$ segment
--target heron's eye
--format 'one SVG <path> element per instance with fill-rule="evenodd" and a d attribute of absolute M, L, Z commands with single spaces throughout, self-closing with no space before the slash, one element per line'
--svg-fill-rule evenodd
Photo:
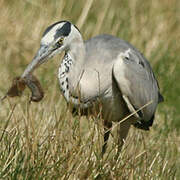
<path fill-rule="evenodd" d="M 64 39 L 64 37 L 61 37 L 57 43 L 58 46 L 62 46 Z"/>

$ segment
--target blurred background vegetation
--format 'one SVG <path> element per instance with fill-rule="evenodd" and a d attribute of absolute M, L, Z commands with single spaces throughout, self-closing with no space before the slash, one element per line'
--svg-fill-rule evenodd
<path fill-rule="evenodd" d="M 102 161 L 98 157 L 99 142 L 97 138 L 99 124 L 95 121 L 97 120 L 82 118 L 80 126 L 78 118 L 73 118 L 67 110 L 65 101 L 59 91 L 57 76 L 57 72 L 60 61 L 60 57 L 56 57 L 40 67 L 35 73 L 40 80 L 45 92 L 45 97 L 43 101 L 38 104 L 28 105 L 29 90 L 21 98 L 9 99 L 0 104 L 0 141 L 1 145 L 0 156 L 0 178 L 34 179 L 40 176 L 49 179 L 53 178 L 68 179 L 94 179 L 100 177 L 100 179 L 176 179 L 180 176 L 180 69 L 180 0 L 158 0 L 154 1 L 134 0 L 91 0 L 87 1 L 79 0 L 75 1 L 71 0 L 23 0 L 18 1 L 4 0 L 0 0 L 0 78 L 0 96 L 3 96 L 9 87 L 13 78 L 22 74 L 26 66 L 30 62 L 39 46 L 40 39 L 45 28 L 56 21 L 64 20 L 68 20 L 75 24 L 80 30 L 85 40 L 93 36 L 106 33 L 114 35 L 128 41 L 140 50 L 150 62 L 152 66 L 159 83 L 161 91 L 166 101 L 159 105 L 154 125 L 149 133 L 145 133 L 132 128 L 129 137 L 130 142 L 122 153 L 121 161 L 118 163 L 113 158 L 113 149 L 108 158 Z M 92 137 L 96 137 L 96 143 L 92 142 Z M 80 155 L 83 162 L 78 165 Z M 45 143 L 41 142 L 45 138 Z M 77 151 L 81 149 L 85 152 Z M 77 156 L 74 152 L 79 153 Z M 85 159 L 88 155 L 89 159 Z M 130 163 L 132 160 L 134 164 Z M 64 171 L 66 167 L 66 174 Z M 15 109 L 12 108 L 16 105 Z"/>

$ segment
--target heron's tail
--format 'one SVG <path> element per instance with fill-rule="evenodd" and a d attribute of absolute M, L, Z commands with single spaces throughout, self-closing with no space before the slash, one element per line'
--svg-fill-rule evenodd
<path fill-rule="evenodd" d="M 164 97 L 159 93 L 161 92 L 158 92 L 158 103 L 160 103 L 164 101 Z"/>
<path fill-rule="evenodd" d="M 138 121 L 132 125 L 135 125 L 133 126 L 139 129 L 140 129 L 148 131 L 149 130 L 149 126 L 150 128 L 153 124 L 154 118 L 154 114 L 151 119 L 148 121 L 143 120 L 143 119 Z"/>

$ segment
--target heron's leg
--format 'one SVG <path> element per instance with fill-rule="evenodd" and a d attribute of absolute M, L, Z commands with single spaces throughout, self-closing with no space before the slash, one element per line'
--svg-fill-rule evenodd
<path fill-rule="evenodd" d="M 110 129 L 112 126 L 112 122 L 110 122 L 104 121 L 104 143 L 102 147 L 102 157 L 106 151 L 108 139 L 110 134 L 111 129 L 110 131 Z"/>
<path fill-rule="evenodd" d="M 118 131 L 118 137 L 119 135 L 118 140 L 118 154 L 119 154 L 125 141 L 128 134 L 129 128 L 130 130 L 131 121 L 128 119 L 123 122 L 119 124 Z"/>

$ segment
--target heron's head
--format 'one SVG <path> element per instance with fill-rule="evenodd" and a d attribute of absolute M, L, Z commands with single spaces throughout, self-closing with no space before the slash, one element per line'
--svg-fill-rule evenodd
<path fill-rule="evenodd" d="M 59 54 L 63 51 L 68 51 L 73 41 L 76 41 L 78 35 L 79 37 L 80 35 L 79 30 L 72 24 L 70 22 L 66 21 L 60 21 L 49 26 L 44 32 L 41 40 L 40 47 L 37 52 L 35 56 L 32 61 L 25 70 L 22 76 L 23 78 L 27 76 L 31 73 L 32 73 L 35 68 L 36 68 L 41 64 L 45 62 L 57 54 Z"/>

